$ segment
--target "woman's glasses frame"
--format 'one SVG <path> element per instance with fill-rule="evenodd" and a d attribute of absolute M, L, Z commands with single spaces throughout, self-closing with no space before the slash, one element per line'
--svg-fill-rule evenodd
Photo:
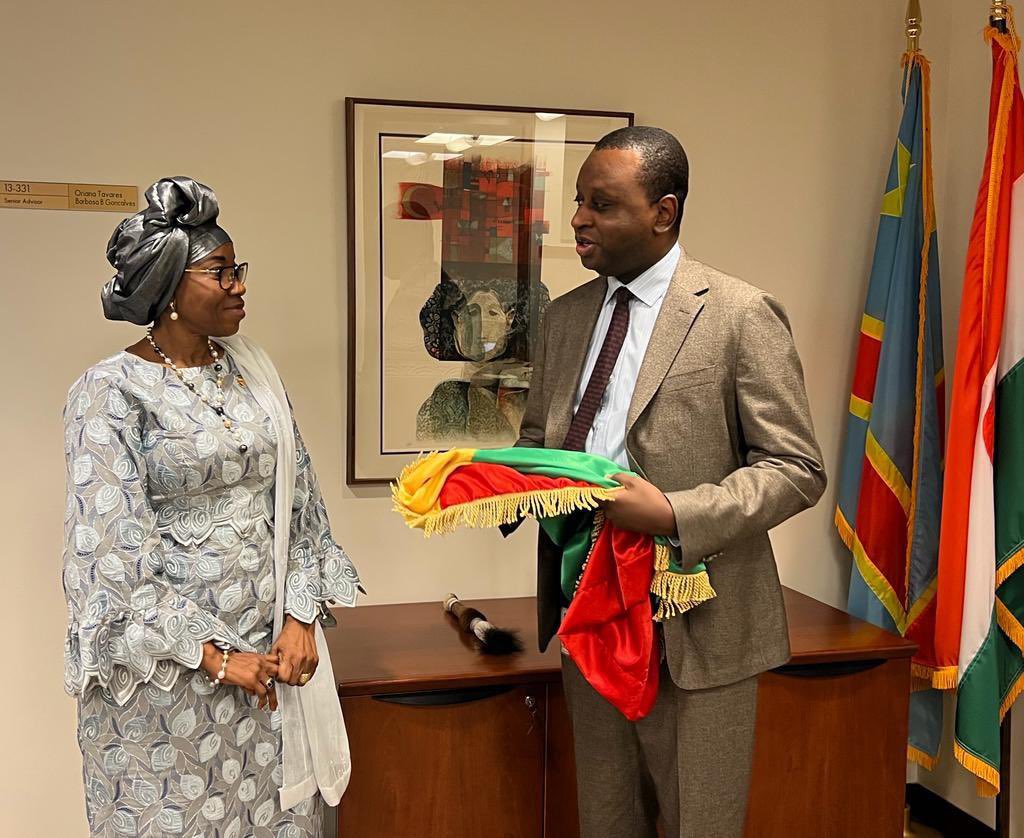
<path fill-rule="evenodd" d="M 199 269 L 186 268 L 185 272 L 198 273 L 210 275 L 216 277 L 222 290 L 228 291 L 233 288 L 236 282 L 240 285 L 245 285 L 247 276 L 248 266 L 247 261 L 242 263 L 230 265 L 219 268 Z"/>

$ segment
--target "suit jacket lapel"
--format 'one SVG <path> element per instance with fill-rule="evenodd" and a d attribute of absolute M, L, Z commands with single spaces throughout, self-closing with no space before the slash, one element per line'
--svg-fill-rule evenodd
<path fill-rule="evenodd" d="M 704 305 L 702 297 L 708 286 L 699 262 L 690 259 L 683 253 L 668 289 L 650 339 L 637 379 L 627 416 L 626 428 L 628 432 L 656 393 L 688 334 L 691 327 Z"/>
<path fill-rule="evenodd" d="M 601 277 L 590 282 L 582 291 L 579 301 L 568 314 L 569 320 L 564 324 L 565 330 L 558 342 L 563 348 L 554 354 L 549 347 L 547 355 L 549 359 L 557 358 L 559 365 L 551 402 L 548 409 L 548 429 L 546 435 L 547 447 L 560 447 L 567 433 L 572 419 L 574 397 L 577 391 L 590 343 L 608 290 L 607 278 Z"/>

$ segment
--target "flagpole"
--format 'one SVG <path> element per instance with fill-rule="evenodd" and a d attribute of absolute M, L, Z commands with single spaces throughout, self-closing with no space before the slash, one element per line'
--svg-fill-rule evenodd
<path fill-rule="evenodd" d="M 919 0 L 908 0 L 905 22 L 905 32 L 907 41 L 906 48 L 907 57 L 912 57 L 920 52 L 920 38 L 923 20 Z M 925 838 L 925 836 L 938 835 L 935 831 L 911 821 L 912 814 L 909 803 L 905 804 L 903 838 Z"/>
<path fill-rule="evenodd" d="M 1000 838 L 1010 838 L 1010 792 L 1011 726 L 1011 710 L 1008 710 L 1000 726 L 1000 790 L 996 799 L 996 835 Z M 1008 3 L 1004 0 L 993 0 L 990 16 L 990 25 L 1002 33 L 1007 33 L 1007 13 Z"/>
<path fill-rule="evenodd" d="M 1010 838 L 1010 770 L 1011 748 L 1011 712 L 1009 709 L 1000 727 L 1000 791 L 996 798 L 996 835 L 1000 838 Z"/>
<path fill-rule="evenodd" d="M 1008 5 L 1007 0 L 993 0 L 990 15 L 990 25 L 1003 33 L 1007 32 L 1006 18 Z"/>
<path fill-rule="evenodd" d="M 906 26 L 907 48 L 907 53 L 915 53 L 919 51 L 919 42 L 921 31 L 922 17 L 920 4 L 919 0 L 909 0 L 906 15 Z"/>
<path fill-rule="evenodd" d="M 1009 708 L 1000 726 L 1000 791 L 996 798 L 996 835 L 1000 838 L 1010 838 L 1010 782 L 1011 736 L 1011 712 Z M 990 15 L 990 25 L 1002 33 L 1007 33 L 1007 0 L 993 0 Z"/>

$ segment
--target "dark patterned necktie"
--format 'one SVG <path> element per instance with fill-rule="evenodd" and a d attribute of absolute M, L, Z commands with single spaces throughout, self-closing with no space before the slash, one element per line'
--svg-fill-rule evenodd
<path fill-rule="evenodd" d="M 615 293 L 615 306 L 610 323 L 599 354 L 580 403 L 574 415 L 562 448 L 566 450 L 581 451 L 585 450 L 586 441 L 603 398 L 608 382 L 621 350 L 629 325 L 629 304 L 634 294 L 626 287 L 620 287 Z"/>

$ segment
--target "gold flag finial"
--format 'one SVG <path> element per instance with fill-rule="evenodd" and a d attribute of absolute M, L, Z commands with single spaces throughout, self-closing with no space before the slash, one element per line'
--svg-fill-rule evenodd
<path fill-rule="evenodd" d="M 1006 32 L 1007 21 L 1009 5 L 1007 0 L 993 0 L 990 12 L 990 24 L 1001 32 Z"/>
<path fill-rule="evenodd" d="M 919 41 L 921 32 L 922 18 L 921 9 L 919 0 L 909 0 L 907 9 L 906 20 L 907 52 L 914 53 L 919 51 Z"/>

